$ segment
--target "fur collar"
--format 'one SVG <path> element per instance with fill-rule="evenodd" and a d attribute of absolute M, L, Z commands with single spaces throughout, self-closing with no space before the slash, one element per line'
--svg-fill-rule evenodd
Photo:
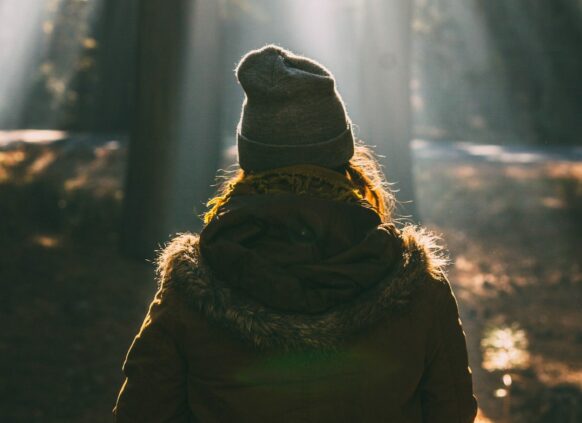
<path fill-rule="evenodd" d="M 199 235 L 189 233 L 179 234 L 161 250 L 157 262 L 158 280 L 161 288 L 174 285 L 189 303 L 209 319 L 232 331 L 245 341 L 261 349 L 332 349 L 352 334 L 378 321 L 387 314 L 404 312 L 419 287 L 430 280 L 443 278 L 442 267 L 445 261 L 434 237 L 425 230 L 409 226 L 400 231 L 391 226 L 386 227 L 401 239 L 403 248 L 401 259 L 390 276 L 349 303 L 340 305 L 328 312 L 317 315 L 305 315 L 276 312 L 237 294 L 211 275 L 211 271 L 204 263 L 199 250 Z"/>

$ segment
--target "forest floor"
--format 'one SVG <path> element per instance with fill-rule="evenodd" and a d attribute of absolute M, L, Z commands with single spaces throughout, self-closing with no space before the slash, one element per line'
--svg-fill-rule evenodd
<path fill-rule="evenodd" d="M 117 248 L 127 144 L 122 138 L 42 132 L 0 133 L 0 318 L 3 326 L 0 335 L 0 422 L 111 422 L 111 409 L 122 380 L 121 363 L 155 290 L 152 264 L 123 258 Z M 450 251 L 451 265 L 449 271 L 461 311 L 483 422 L 577 422 L 582 420 L 582 175 L 582 153 L 580 149 L 500 147 L 459 143 L 433 143 L 417 141 L 413 144 L 418 205 L 422 222 L 443 236 Z"/>

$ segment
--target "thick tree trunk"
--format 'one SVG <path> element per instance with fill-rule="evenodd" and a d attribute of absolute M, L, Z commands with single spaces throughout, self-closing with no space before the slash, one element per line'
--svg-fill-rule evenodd
<path fill-rule="evenodd" d="M 98 44 L 95 60 L 97 81 L 91 86 L 96 92 L 92 93 L 94 104 L 88 103 L 82 113 L 74 119 L 76 127 L 82 130 L 102 131 L 127 131 L 130 120 L 131 102 L 135 100 L 132 73 L 135 66 L 134 55 L 136 40 L 137 11 L 140 0 L 102 0 L 94 31 Z M 84 87 L 80 86 L 78 91 L 84 93 Z"/>
<path fill-rule="evenodd" d="M 220 98 L 217 78 L 209 71 L 220 66 L 220 56 L 217 7 L 214 2 L 195 2 L 191 0 L 142 0 L 139 15 L 136 102 L 130 146 L 122 236 L 122 246 L 125 253 L 138 258 L 149 258 L 160 244 L 166 241 L 171 233 L 197 229 L 200 223 L 193 210 L 206 200 L 219 157 L 220 145 L 217 105 Z"/>

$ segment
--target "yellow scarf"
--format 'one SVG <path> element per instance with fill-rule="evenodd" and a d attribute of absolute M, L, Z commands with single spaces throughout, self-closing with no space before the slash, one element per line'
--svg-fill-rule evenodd
<path fill-rule="evenodd" d="M 319 198 L 356 203 L 367 202 L 369 207 L 375 209 L 367 199 L 365 193 L 360 192 L 347 176 L 333 170 L 313 165 L 294 165 L 246 175 L 241 179 L 232 183 L 220 194 L 211 199 L 207 204 L 209 210 L 204 216 L 204 222 L 208 223 L 215 217 L 221 207 L 227 203 L 232 196 L 288 193 L 311 196 Z"/>

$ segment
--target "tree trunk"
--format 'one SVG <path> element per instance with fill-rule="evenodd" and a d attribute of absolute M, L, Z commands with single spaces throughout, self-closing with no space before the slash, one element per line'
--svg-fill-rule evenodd
<path fill-rule="evenodd" d="M 158 246 L 167 240 L 173 232 L 199 229 L 200 223 L 192 210 L 208 198 L 220 151 L 220 143 L 217 107 L 220 97 L 217 79 L 211 71 L 220 67 L 218 15 L 216 2 L 194 2 L 190 0 L 142 0 L 140 4 L 138 31 L 138 48 L 135 114 L 133 120 L 129 156 L 122 235 L 122 248 L 127 255 L 140 258 L 150 258 Z"/>
<path fill-rule="evenodd" d="M 86 106 L 82 114 L 75 117 L 75 125 L 78 129 L 102 132 L 120 131 L 125 132 L 129 130 L 131 103 L 135 98 L 133 94 L 133 84 L 134 55 L 136 40 L 137 11 L 140 0 L 102 0 L 93 33 L 98 43 L 95 60 L 97 81 L 89 89 L 95 90 L 92 94 L 94 103 Z M 88 91 L 81 86 L 77 89 L 81 93 Z"/>

